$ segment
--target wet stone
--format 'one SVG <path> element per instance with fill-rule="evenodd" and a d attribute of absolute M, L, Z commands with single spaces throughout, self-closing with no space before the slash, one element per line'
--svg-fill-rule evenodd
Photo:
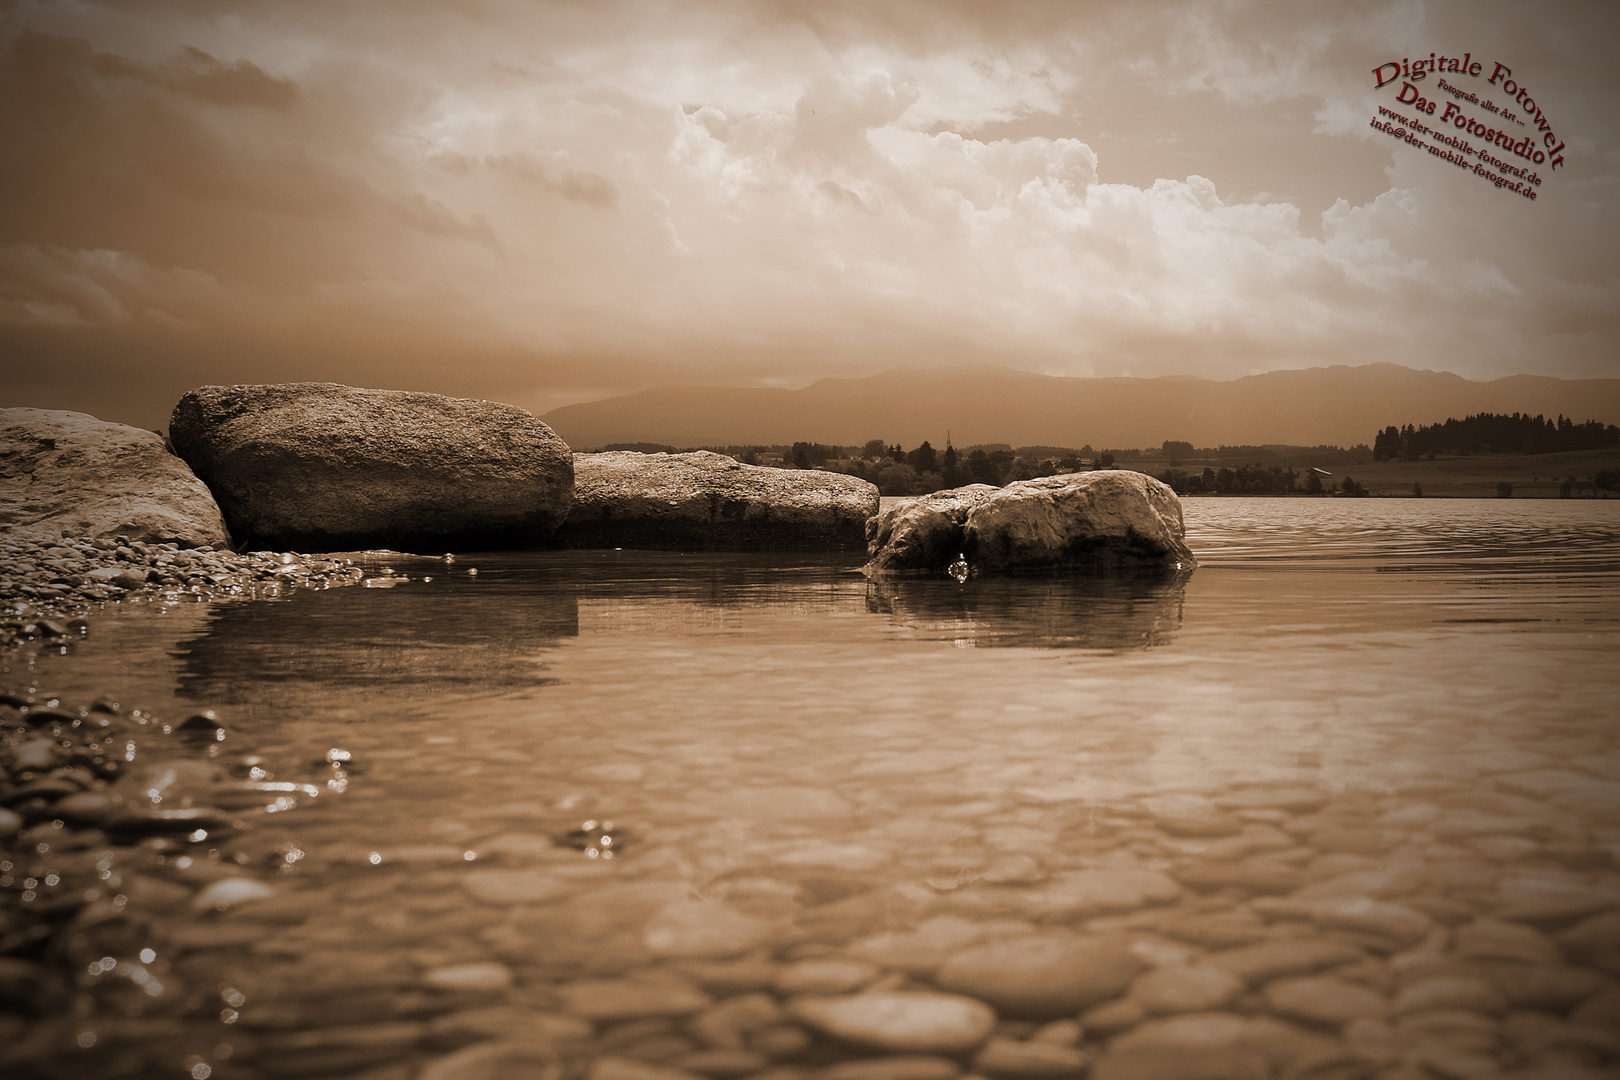
<path fill-rule="evenodd" d="M 510 987 L 514 981 L 513 972 L 503 964 L 492 962 L 476 962 L 439 967 L 430 970 L 423 974 L 423 983 L 436 989 L 467 991 L 495 991 Z"/>
<path fill-rule="evenodd" d="M 1387 940 L 1393 947 L 1408 946 L 1423 940 L 1433 928 L 1433 919 L 1409 906 L 1364 898 L 1320 900 L 1311 907 L 1311 919 L 1320 926 L 1359 932 Z"/>
<path fill-rule="evenodd" d="M 612 1056 L 601 1056 L 593 1062 L 587 1076 L 589 1080 L 695 1080 L 698 1074 L 679 1068 L 651 1064 L 626 1057 Z"/>
<path fill-rule="evenodd" d="M 1308 974 L 1360 960 L 1364 955 L 1361 949 L 1345 942 L 1317 939 L 1299 939 L 1271 942 L 1213 954 L 1207 960 L 1208 964 L 1228 971 L 1251 984 L 1257 984 L 1287 976 Z"/>
<path fill-rule="evenodd" d="M 928 1055 L 898 1055 L 889 1057 L 862 1059 L 842 1062 L 822 1070 L 819 1075 L 820 1080 L 950 1080 L 960 1074 L 961 1068 L 956 1062 L 948 1058 Z"/>
<path fill-rule="evenodd" d="M 416 1076 L 416 1080 L 553 1080 L 557 1074 L 556 1054 L 541 1041 L 497 1041 L 476 1044 L 425 1064 Z"/>
<path fill-rule="evenodd" d="M 475 898 L 493 904 L 539 903 L 559 898 L 572 891 L 569 881 L 555 874 L 532 870 L 479 870 L 468 873 L 462 880 L 463 887 Z"/>
<path fill-rule="evenodd" d="M 1089 1065 L 1089 1054 L 1074 1047 L 1042 1042 L 992 1038 L 977 1054 L 973 1063 L 975 1072 L 995 1080 L 1065 1080 L 1082 1076 Z"/>
<path fill-rule="evenodd" d="M 595 1021 L 629 1020 L 650 1017 L 679 1017 L 699 1012 L 710 1004 L 709 997 L 694 987 L 682 982 L 622 979 L 590 979 L 562 985 L 557 989 L 571 1013 Z"/>
<path fill-rule="evenodd" d="M 805 996 L 790 1000 L 787 1007 L 791 1015 L 823 1033 L 844 1040 L 896 1052 L 937 1053 L 958 1053 L 975 1048 L 990 1035 L 996 1020 L 994 1011 L 980 1001 L 958 995 L 913 991 L 875 991 L 854 995 L 833 997 Z"/>
<path fill-rule="evenodd" d="M 1563 1013 L 1599 992 L 1604 984 L 1602 977 L 1592 970 L 1555 965 L 1528 965 L 1506 962 L 1488 965 L 1491 982 L 1506 1001 L 1514 1008 L 1539 1009 Z"/>
<path fill-rule="evenodd" d="M 781 1023 L 786 1016 L 776 998 L 766 993 L 746 993 L 729 998 L 705 1009 L 692 1019 L 689 1027 L 706 1046 L 719 1049 L 739 1049 L 746 1046 L 746 1036 Z"/>
<path fill-rule="evenodd" d="M 882 968 L 868 961 L 850 958 L 831 957 L 823 959 L 807 959 L 788 965 L 775 978 L 775 989 L 782 994 L 840 994 L 854 992 L 874 982 L 882 974 Z"/>
<path fill-rule="evenodd" d="M 1382 995 L 1364 986 L 1331 977 L 1301 977 L 1278 980 L 1267 985 L 1264 992 L 1267 1005 L 1280 1016 L 1316 1024 L 1339 1025 L 1358 1019 L 1379 1020 L 1387 1014 L 1388 1004 Z"/>
<path fill-rule="evenodd" d="M 1096 1004 L 1123 994 L 1146 963 L 1130 949 L 1126 939 L 1113 937 L 1034 935 L 971 947 L 952 955 L 940 969 L 935 980 L 942 988 L 980 998 L 1009 1016 L 1049 1018 L 1076 1014 Z"/>
<path fill-rule="evenodd" d="M 913 930 L 880 933 L 855 942 L 847 949 L 850 953 L 888 968 L 898 969 L 917 976 L 932 977 L 945 958 L 964 948 L 990 939 L 1003 940 L 1035 933 L 1035 928 L 1029 923 L 1018 921 L 974 921 L 953 914 L 926 919 Z"/>
<path fill-rule="evenodd" d="M 678 902 L 661 908 L 649 922 L 643 936 L 644 943 L 653 954 L 666 957 L 711 958 L 730 956 L 745 952 L 769 939 L 772 932 L 771 924 L 747 914 L 723 902 L 700 900 Z"/>
<path fill-rule="evenodd" d="M 672 1058 L 669 1064 L 685 1071 L 721 1080 L 746 1076 L 761 1071 L 769 1065 L 769 1059 L 764 1055 L 750 1050 L 732 1049 L 695 1050 Z"/>
<path fill-rule="evenodd" d="M 990 912 L 1003 911 L 1076 921 L 1096 916 L 1134 911 L 1147 906 L 1173 902 L 1180 894 L 1180 888 L 1171 878 L 1158 871 L 1135 869 L 1114 870 L 1098 869 L 1075 871 L 1057 875 L 1043 885 L 1029 888 L 984 885 L 971 887 L 955 894 L 956 902 L 968 907 Z"/>
<path fill-rule="evenodd" d="M 1495 987 L 1483 979 L 1452 975 L 1424 979 L 1410 984 L 1402 988 L 1391 1003 L 1391 1014 L 1399 1016 L 1417 1012 L 1446 1009 L 1459 1009 L 1490 1015 L 1500 1015 L 1507 1010 L 1507 1001 Z"/>
<path fill-rule="evenodd" d="M 1190 965 L 1161 967 L 1138 977 L 1130 987 L 1129 998 L 1139 1004 L 1147 1015 L 1159 1015 L 1217 1010 L 1225 1006 L 1241 992 L 1244 984 L 1240 978 L 1218 967 Z"/>
<path fill-rule="evenodd" d="M 1088 1010 L 1081 1015 L 1080 1022 L 1083 1032 L 1105 1036 L 1133 1027 L 1147 1018 L 1146 1010 L 1137 1002 L 1127 998 L 1111 1001 Z"/>
<path fill-rule="evenodd" d="M 1557 942 L 1573 961 L 1620 977 L 1620 912 L 1608 912 L 1587 919 L 1557 934 Z"/>

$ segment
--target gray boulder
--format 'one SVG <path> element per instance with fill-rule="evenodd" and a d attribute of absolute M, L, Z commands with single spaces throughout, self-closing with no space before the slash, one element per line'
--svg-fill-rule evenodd
<path fill-rule="evenodd" d="M 558 540 L 576 549 L 608 547 L 714 549 L 793 547 L 860 547 L 867 519 L 878 510 L 879 496 L 875 486 L 856 477 L 810 470 L 791 470 L 745 465 L 726 455 L 699 451 L 685 454 L 614 452 L 575 455 L 575 505 L 558 533 Z"/>
<path fill-rule="evenodd" d="M 512 405 L 413 392 L 354 388 L 330 382 L 202 387 L 185 395 L 174 410 L 169 434 L 177 451 L 214 492 L 233 535 L 252 545 L 310 550 L 379 547 L 419 551 L 533 546 L 547 541 L 569 509 L 573 484 L 572 453 L 559 437 L 531 414 Z"/>
<path fill-rule="evenodd" d="M 228 538 L 221 512 L 209 490 L 154 432 L 109 422 L 78 412 L 16 408 L 0 410 L 0 525 L 8 534 L 52 540 L 63 536 L 106 538 L 124 535 L 133 540 L 179 544 L 186 547 L 227 546 Z"/>
<path fill-rule="evenodd" d="M 959 552 L 975 573 L 1063 573 L 1096 574 L 1190 572 L 1197 565 L 1185 542 L 1180 502 L 1170 488 L 1143 473 L 1107 470 L 1026 480 L 997 489 L 980 485 L 932 495 L 894 507 L 868 526 L 870 560 L 864 570 L 870 576 L 941 574 Z"/>

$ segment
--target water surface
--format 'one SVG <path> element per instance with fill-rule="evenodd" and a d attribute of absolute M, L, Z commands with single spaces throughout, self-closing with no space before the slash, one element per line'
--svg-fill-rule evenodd
<path fill-rule="evenodd" d="M 1620 901 L 1620 505 L 1589 502 L 1201 499 L 1183 502 L 1198 573 L 1162 584 L 1026 579 L 868 583 L 851 556 L 558 552 L 392 560 L 399 586 L 296 593 L 278 600 L 108 610 L 87 641 L 3 676 L 83 703 L 103 692 L 164 717 L 214 707 L 229 730 L 220 761 L 252 752 L 279 778 L 321 783 L 333 747 L 353 755 L 346 788 L 243 818 L 245 830 L 210 849 L 274 883 L 278 899 L 206 916 L 166 913 L 147 930 L 188 999 L 98 1005 L 99 981 L 39 1060 L 46 1075 L 90 1075 L 113 1059 L 60 1050 L 60 1041 L 152 1015 L 171 1021 L 146 1036 L 117 1029 L 168 1074 L 410 1076 L 461 1047 L 560 1032 L 564 1072 L 626 1059 L 726 1076 L 869 1055 L 801 1023 L 798 1048 L 715 1066 L 686 1009 L 602 1015 L 576 997 L 583 979 L 622 978 L 695 988 L 718 1001 L 771 986 L 788 964 L 823 956 L 867 958 L 882 985 L 933 991 L 930 971 L 888 960 L 880 936 L 960 918 L 1002 934 L 1124 935 L 1144 962 L 1174 974 L 1263 941 L 1346 941 L 1361 954 L 1314 975 L 1373 990 L 1386 1011 L 1354 1022 L 1290 1013 L 1262 976 L 1227 997 L 1147 1012 L 1282 1016 L 1292 1031 L 1338 1049 L 1342 1076 L 1390 1068 L 1507 1070 L 1560 1060 L 1604 1076 L 1617 1051 L 1592 1034 L 1620 1017 L 1615 965 L 1579 943 L 1614 942 Z M 1181 1037 L 1105 1016 L 1066 1043 L 1129 1076 L 1132 1042 Z M 1551 951 L 1519 970 L 1466 944 L 1505 921 Z M 1171 889 L 1097 901 L 1084 873 L 1140 870 Z M 1310 907 L 1324 897 L 1382 904 L 1362 925 Z M 1530 967 L 1566 992 L 1513 996 Z M 1002 1036 L 1063 1039 L 1003 1014 Z M 1429 1009 L 1400 1005 L 1413 984 L 1434 996 Z"/>

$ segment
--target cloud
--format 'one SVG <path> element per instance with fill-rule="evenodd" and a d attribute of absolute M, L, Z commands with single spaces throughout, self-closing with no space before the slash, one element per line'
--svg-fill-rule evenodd
<path fill-rule="evenodd" d="M 1331 12 L 1257 0 L 1224 4 L 729 4 L 530 5 L 503 1 L 334 8 L 243 2 L 222 6 L 155 2 L 134 7 L 47 4 L 8 8 L 0 22 L 0 327 L 29 327 L 29 349 L 47 349 L 50 332 L 183 333 L 323 356 L 336 377 L 372 377 L 409 343 L 412 379 L 465 380 L 474 354 L 495 384 L 550 398 L 652 378 L 779 382 L 893 366 L 985 360 L 1056 373 L 1237 375 L 1268 368 L 1385 359 L 1479 375 L 1616 373 L 1617 131 L 1598 33 L 1616 19 L 1578 6 L 1550 8 L 1530 25 L 1491 5 L 1470 31 L 1479 55 L 1513 55 L 1569 137 L 1570 160 L 1532 205 L 1366 128 L 1377 101 L 1367 70 L 1388 57 L 1463 41 L 1474 5 L 1367 1 Z"/>

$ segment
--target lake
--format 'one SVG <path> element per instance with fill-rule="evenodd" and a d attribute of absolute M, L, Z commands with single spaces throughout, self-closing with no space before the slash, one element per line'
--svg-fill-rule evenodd
<path fill-rule="evenodd" d="M 1584 501 L 1186 499 L 1195 575 L 1162 582 L 1026 579 L 866 582 L 856 556 L 589 551 L 367 558 L 368 585 L 252 601 L 115 606 L 93 618 L 91 636 L 62 650 L 7 655 L 0 686 L 84 707 L 101 694 L 164 721 L 213 708 L 226 735 L 206 750 L 143 734 L 136 759 L 210 761 L 235 776 L 231 826 L 121 847 L 88 830 L 36 823 L 2 877 L 9 951 L 48 968 L 0 968 L 0 1060 L 13 1076 L 371 1077 L 828 1078 L 839 1080 L 1101 1077 L 1615 1075 L 1620 1014 L 1620 503 Z M 126 902 L 68 922 L 46 948 L 17 938 L 28 905 L 48 906 L 100 882 Z M 222 787 L 196 779 L 199 803 Z"/>

